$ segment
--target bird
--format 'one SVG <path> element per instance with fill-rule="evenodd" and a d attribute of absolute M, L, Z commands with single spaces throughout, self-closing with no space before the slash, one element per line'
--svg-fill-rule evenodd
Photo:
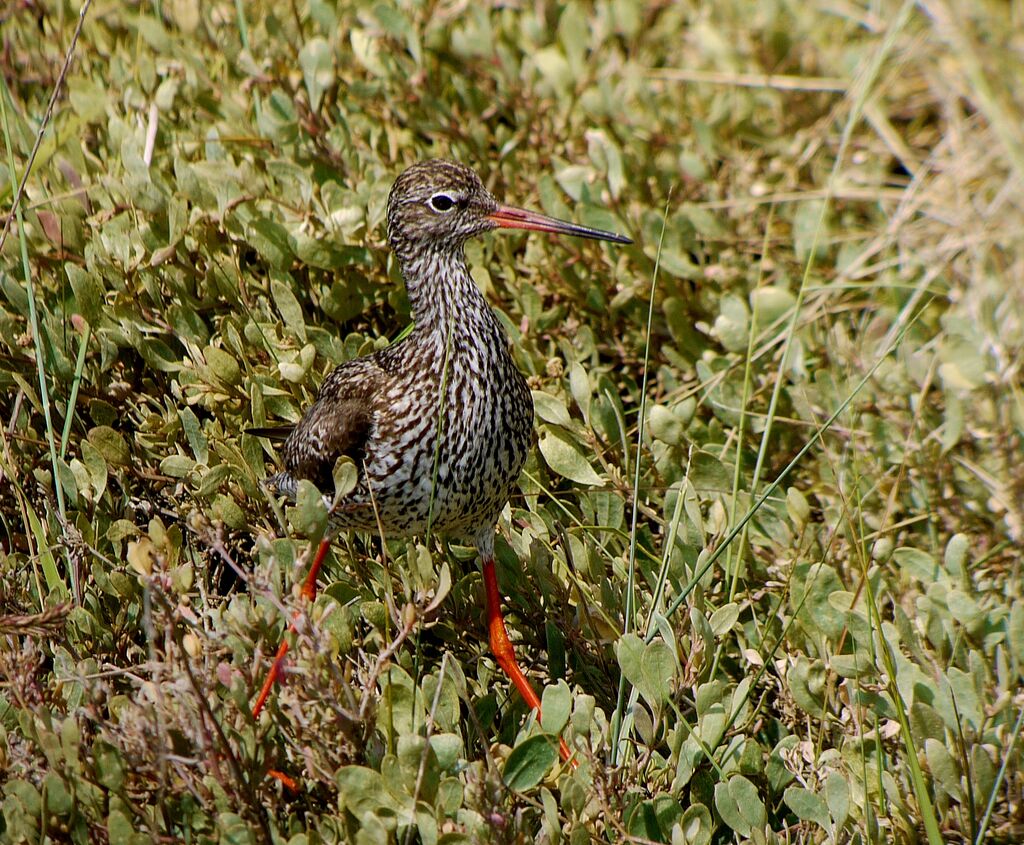
<path fill-rule="evenodd" d="M 331 529 L 379 531 L 390 537 L 409 537 L 433 531 L 476 546 L 483 575 L 490 648 L 497 662 L 539 718 L 541 703 L 518 663 L 503 618 L 494 560 L 496 524 L 516 485 L 533 440 L 533 400 L 526 379 L 515 364 L 505 330 L 472 277 L 464 255 L 466 241 L 497 229 L 530 230 L 621 244 L 633 243 L 629 237 L 498 203 L 472 168 L 452 160 L 432 159 L 412 164 L 395 179 L 386 205 L 387 240 L 402 272 L 415 327 L 400 342 L 340 365 L 325 378 L 316 399 L 288 434 L 281 452 L 285 469 L 268 479 L 268 486 L 293 499 L 301 479 L 313 481 L 329 503 Z M 330 494 L 336 461 L 350 457 L 358 471 L 355 488 L 337 500 Z M 280 671 L 287 645 L 283 641 L 252 712 L 257 717 Z M 302 592 L 313 598 L 317 573 L 330 544 L 330 531 L 319 547 Z M 561 739 L 561 757 L 569 759 L 569 749 Z"/>

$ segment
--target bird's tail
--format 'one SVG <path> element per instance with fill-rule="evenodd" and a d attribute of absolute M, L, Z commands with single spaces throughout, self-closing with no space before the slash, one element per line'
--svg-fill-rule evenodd
<path fill-rule="evenodd" d="M 291 425 L 286 426 L 266 427 L 253 427 L 245 429 L 244 433 L 259 437 L 263 437 L 276 442 L 284 442 L 295 427 Z"/>

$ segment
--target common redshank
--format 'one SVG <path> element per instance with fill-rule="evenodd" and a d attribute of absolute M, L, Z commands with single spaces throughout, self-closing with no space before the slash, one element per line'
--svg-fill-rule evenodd
<path fill-rule="evenodd" d="M 404 278 L 416 327 L 402 342 L 340 365 L 326 378 L 316 400 L 288 436 L 283 448 L 284 470 L 269 481 L 280 493 L 294 497 L 299 479 L 312 480 L 330 503 L 333 528 L 379 531 L 391 537 L 413 536 L 431 530 L 475 544 L 482 563 L 490 646 L 499 665 L 539 717 L 540 701 L 518 664 L 503 620 L 493 554 L 496 523 L 517 481 L 532 441 L 533 404 L 530 390 L 512 358 L 506 333 L 471 276 L 463 254 L 466 240 L 498 228 L 534 230 L 626 244 L 630 238 L 498 203 L 471 169 L 454 161 L 430 160 L 411 165 L 394 182 L 387 205 L 387 236 Z M 335 462 L 344 455 L 353 459 L 359 473 L 356 488 L 336 503 L 331 495 Z M 258 715 L 279 672 L 286 647 L 284 642 L 253 710 Z M 322 541 L 306 581 L 305 596 L 314 597 L 316 576 L 331 540 Z M 560 753 L 567 759 L 570 754 L 563 740 Z"/>

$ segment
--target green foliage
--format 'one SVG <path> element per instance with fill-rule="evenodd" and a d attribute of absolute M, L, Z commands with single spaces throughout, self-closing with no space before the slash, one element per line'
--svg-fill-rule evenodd
<path fill-rule="evenodd" d="M 1019 550 L 1024 539 L 1024 293 L 1024 217 L 1014 189 L 1024 177 L 1019 51 L 1010 7 L 953 1 L 831 8 L 792 2 L 429 4 L 418 2 L 174 3 L 91 7 L 51 118 L 45 113 L 78 13 L 64 3 L 14 4 L 4 15 L 1 195 L 9 206 L 40 127 L 46 127 L 0 263 L 0 841 L 412 843 L 648 841 L 709 845 L 713 842 L 1013 841 L 1019 823 L 1024 616 Z M 306 483 L 284 509 L 261 486 L 277 460 L 274 443 L 245 430 L 295 422 L 333 366 L 391 343 L 408 327 L 408 303 L 383 239 L 386 193 L 402 166 L 432 155 L 467 161 L 507 200 L 633 236 L 633 248 L 497 234 L 467 246 L 472 274 L 499 312 L 535 396 L 537 439 L 496 549 L 511 635 L 544 703 L 541 720 L 528 714 L 487 651 L 480 576 L 470 551 L 437 538 L 343 537 L 333 546 L 312 605 L 297 590 L 327 517 L 320 492 Z M 250 707 L 278 643 L 289 638 L 286 680 L 256 721 Z M 821 434 L 754 514 L 753 505 L 816 434 Z M 558 735 L 575 751 L 578 768 L 558 760 Z M 355 466 L 338 462 L 337 487 L 354 484 Z"/>

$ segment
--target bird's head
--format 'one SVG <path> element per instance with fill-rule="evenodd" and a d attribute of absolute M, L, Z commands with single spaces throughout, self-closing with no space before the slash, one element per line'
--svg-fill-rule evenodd
<path fill-rule="evenodd" d="M 438 159 L 420 162 L 409 167 L 398 177 L 390 193 L 387 207 L 388 239 L 394 249 L 399 252 L 408 247 L 460 248 L 469 239 L 496 228 L 519 228 L 631 244 L 630 239 L 620 235 L 555 219 L 538 213 L 499 204 L 472 170 L 460 163 Z"/>

